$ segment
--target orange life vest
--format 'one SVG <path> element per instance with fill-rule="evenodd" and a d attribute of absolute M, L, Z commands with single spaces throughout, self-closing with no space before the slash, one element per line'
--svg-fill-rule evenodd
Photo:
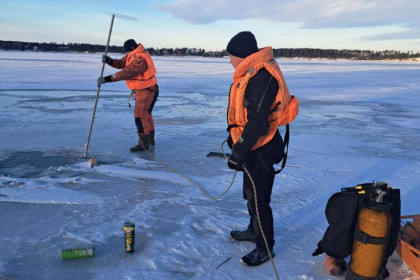
<path fill-rule="evenodd" d="M 148 67 L 146 71 L 142 74 L 137 76 L 130 80 L 126 80 L 126 86 L 132 90 L 139 90 L 151 87 L 157 83 L 156 74 L 156 70 L 152 59 L 149 53 L 144 48 L 141 43 L 137 48 L 128 54 L 126 62 L 126 66 L 130 65 L 136 58 L 140 57 L 144 59 L 147 63 Z"/>
<path fill-rule="evenodd" d="M 257 74 L 260 69 L 264 67 L 278 82 L 279 88 L 275 99 L 270 107 L 269 123 L 269 129 L 267 133 L 259 138 L 255 145 L 250 150 L 254 150 L 268 143 L 274 136 L 279 126 L 288 124 L 294 120 L 298 113 L 298 109 L 299 105 L 298 100 L 295 96 L 291 96 L 284 78 L 280 69 L 277 63 L 273 58 L 273 52 L 271 47 L 267 47 L 247 57 L 239 64 L 235 70 L 233 78 L 233 83 L 230 90 L 228 111 L 227 116 L 229 131 L 234 144 L 240 139 L 247 121 L 247 110 L 244 105 L 245 101 L 245 90 L 250 79 Z"/>

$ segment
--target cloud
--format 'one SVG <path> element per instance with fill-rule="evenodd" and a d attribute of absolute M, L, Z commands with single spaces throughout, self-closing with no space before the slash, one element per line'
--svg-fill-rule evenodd
<path fill-rule="evenodd" d="M 132 21 L 141 21 L 137 18 L 132 16 L 122 14 L 114 13 L 115 17 L 118 19 L 120 19 Z M 111 15 L 112 17 L 112 14 L 107 13 L 107 15 Z"/>
<path fill-rule="evenodd" d="M 158 9 L 169 12 L 175 17 L 179 18 L 187 22 L 194 24 L 207 24 L 215 22 L 222 19 L 244 19 L 248 15 L 241 13 L 236 14 L 231 12 L 235 5 L 231 3 L 236 1 L 215 0 L 207 2 L 202 1 L 198 0 L 182 0 L 177 2 L 166 4 L 151 4 Z M 244 0 L 243 3 L 252 2 L 248 0 Z"/>
<path fill-rule="evenodd" d="M 420 29 L 420 18 L 417 13 L 420 9 L 420 1 L 410 0 L 387 1 L 375 0 L 291 0 L 287 1 L 271 0 L 214 0 L 210 2 L 199 0 L 179 0 L 171 3 L 161 4 L 153 4 L 156 8 L 170 13 L 174 16 L 192 24 L 210 24 L 222 20 L 238 20 L 253 19 L 266 21 L 295 23 L 302 28 L 311 29 L 334 28 L 375 27 L 396 25 L 407 27 L 413 30 Z"/>
<path fill-rule="evenodd" d="M 409 30 L 397 32 L 381 33 L 369 36 L 362 37 L 361 39 L 373 41 L 380 41 L 389 40 L 402 39 L 400 40 L 409 39 L 420 39 L 420 32 L 417 30 L 411 29 L 413 30 Z"/>

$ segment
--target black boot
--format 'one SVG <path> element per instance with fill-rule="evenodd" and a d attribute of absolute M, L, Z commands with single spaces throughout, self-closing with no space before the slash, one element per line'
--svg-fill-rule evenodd
<path fill-rule="evenodd" d="M 347 264 L 344 258 L 342 257 L 337 257 L 336 260 L 336 262 L 342 273 L 340 274 L 343 274 L 346 270 L 347 272 Z"/>
<path fill-rule="evenodd" d="M 131 153 L 132 152 L 135 152 L 147 150 L 149 149 L 149 135 L 139 135 L 139 140 L 137 145 L 130 148 Z"/>
<path fill-rule="evenodd" d="M 254 233 L 252 233 L 252 231 L 249 227 L 244 231 L 237 231 L 235 230 L 230 232 L 231 237 L 239 241 L 245 241 L 256 242 L 256 238 Z"/>
<path fill-rule="evenodd" d="M 149 140 L 149 144 L 152 146 L 156 145 L 155 144 L 154 135 L 155 137 L 155 131 L 150 131 L 149 136 L 150 136 Z"/>
<path fill-rule="evenodd" d="M 248 254 L 241 258 L 241 262 L 246 265 L 251 266 L 257 266 L 269 260 L 270 260 L 270 256 L 265 248 L 263 249 L 256 248 Z M 275 255 L 273 249 L 270 249 L 270 252 L 272 259 Z"/>

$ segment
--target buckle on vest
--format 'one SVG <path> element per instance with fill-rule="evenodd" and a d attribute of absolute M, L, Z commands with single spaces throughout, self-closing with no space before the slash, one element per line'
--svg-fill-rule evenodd
<path fill-rule="evenodd" d="M 278 101 L 273 108 L 269 113 L 270 114 L 278 110 L 279 105 L 281 105 L 281 103 L 282 102 Z"/>
<path fill-rule="evenodd" d="M 360 243 L 361 241 L 363 244 L 367 244 L 368 239 L 368 235 L 364 233 L 361 235 Z"/>

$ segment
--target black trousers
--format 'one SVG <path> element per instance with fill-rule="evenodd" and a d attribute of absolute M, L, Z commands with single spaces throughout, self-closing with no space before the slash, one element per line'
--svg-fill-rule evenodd
<path fill-rule="evenodd" d="M 263 157 L 265 155 L 260 152 L 255 152 L 247 158 L 248 169 L 256 188 L 258 210 L 262 228 L 270 250 L 274 245 L 274 234 L 272 210 L 270 206 L 271 196 L 275 175 L 273 164 L 279 160 L 269 156 Z M 247 201 L 248 210 L 250 218 L 249 228 L 256 234 L 256 246 L 260 249 L 266 249 L 263 237 L 258 223 L 255 200 L 254 189 L 252 182 L 246 172 L 244 172 L 243 183 L 243 187 L 244 197 Z"/>

